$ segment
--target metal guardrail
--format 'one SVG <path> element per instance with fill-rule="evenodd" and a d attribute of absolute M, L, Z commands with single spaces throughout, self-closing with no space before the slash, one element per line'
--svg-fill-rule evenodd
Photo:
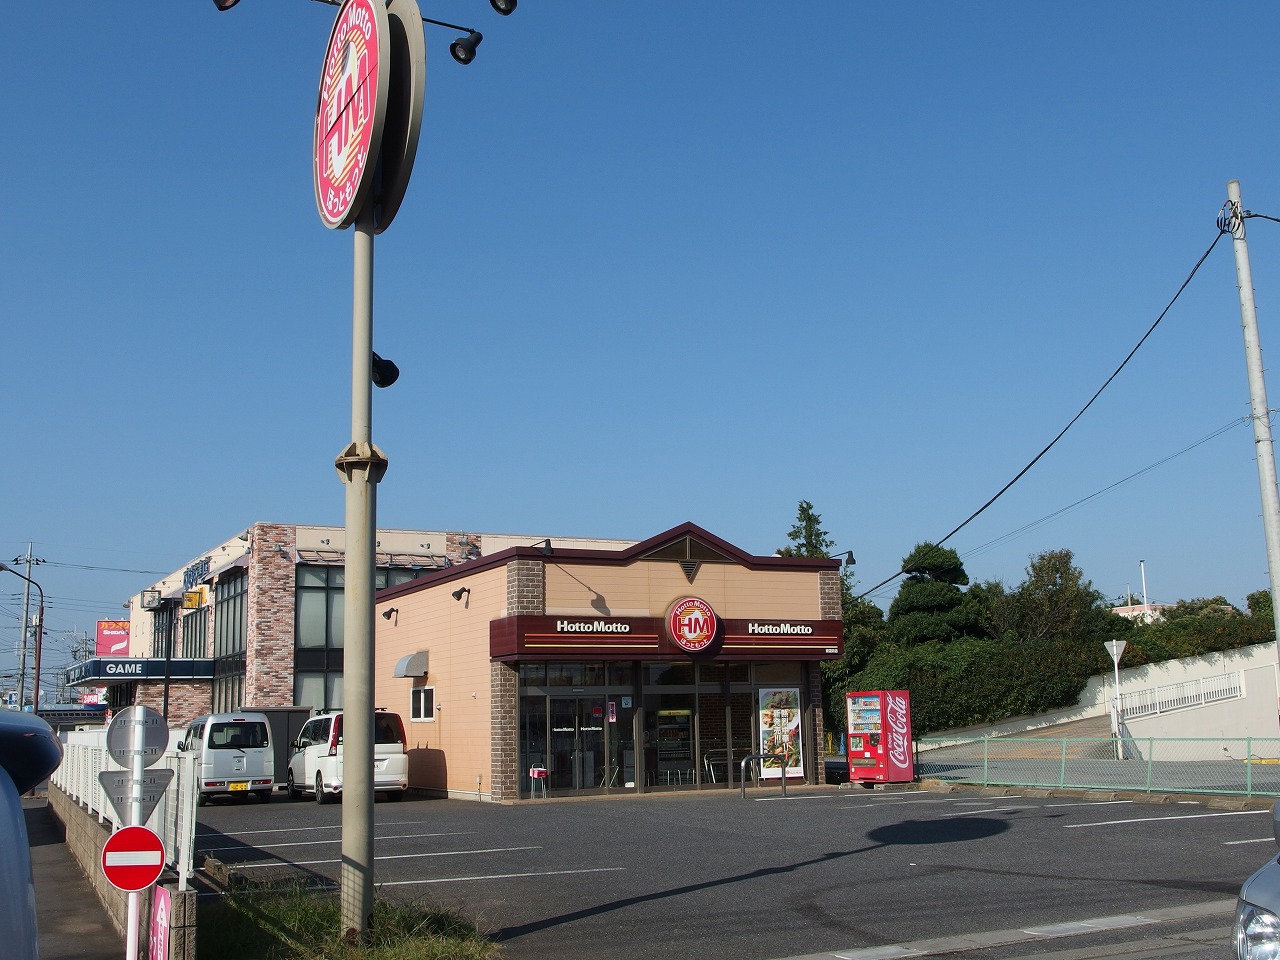
<path fill-rule="evenodd" d="M 746 772 L 748 763 L 752 761 L 761 761 L 760 771 L 754 779 L 763 780 L 763 761 L 767 759 L 778 760 L 782 774 L 780 778 L 782 796 L 786 797 L 786 765 L 787 759 L 784 755 L 759 753 L 747 755 L 740 762 L 740 797 L 746 799 L 746 784 L 747 776 Z"/>
<path fill-rule="evenodd" d="M 169 750 L 150 769 L 168 768 L 174 770 L 174 777 L 145 824 L 159 835 L 164 844 L 167 865 L 177 873 L 180 890 L 185 889 L 193 871 L 194 846 L 198 784 L 197 760 L 195 755 Z M 63 762 L 50 778 L 50 783 L 97 817 L 99 823 L 110 822 L 117 828 L 123 826 L 99 782 L 98 774 L 106 770 L 123 770 L 110 757 L 105 744 L 105 730 L 69 732 L 62 735 L 64 750 Z"/>
<path fill-rule="evenodd" d="M 1194 793 L 1280 797 L 1280 738 L 1090 738 L 992 737 L 962 741 L 924 738 L 917 741 L 916 771 L 919 778 L 987 786 L 1094 789 L 1168 793 Z"/>
<path fill-rule="evenodd" d="M 1243 675 L 1239 672 L 1220 675 L 1158 686 L 1121 694 L 1119 705 L 1121 716 L 1126 719 L 1145 717 L 1244 697 Z"/>

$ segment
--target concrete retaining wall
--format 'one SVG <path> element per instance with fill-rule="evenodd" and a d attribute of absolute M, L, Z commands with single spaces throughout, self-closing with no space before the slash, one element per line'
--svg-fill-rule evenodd
<path fill-rule="evenodd" d="M 113 924 L 123 937 L 127 938 L 128 894 L 115 888 L 106 879 L 101 870 L 101 851 L 111 833 L 110 825 L 99 823 L 97 818 L 53 785 L 48 785 L 49 809 L 64 827 L 67 847 L 89 881 Z M 172 901 L 172 912 L 170 917 L 169 960 L 194 960 L 196 953 L 196 893 L 194 889 L 178 891 L 176 879 L 167 870 L 159 882 L 170 890 Z M 141 927 L 138 939 L 140 947 L 147 944 L 152 899 L 150 890 L 140 894 L 139 912 Z"/>

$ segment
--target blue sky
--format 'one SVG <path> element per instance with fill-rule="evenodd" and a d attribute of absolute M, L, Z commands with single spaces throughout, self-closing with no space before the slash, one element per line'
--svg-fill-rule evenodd
<path fill-rule="evenodd" d="M 1277 71 L 1261 39 L 1280 33 L 1275 3 L 699 3 L 525 2 L 501 19 L 481 0 L 424 2 L 424 16 L 480 28 L 486 40 L 467 69 L 448 59 L 449 30 L 428 26 L 427 99 L 419 157 L 404 207 L 376 246 L 375 349 L 400 364 L 401 381 L 375 396 L 374 437 L 391 461 L 378 495 L 380 526 L 644 538 L 688 519 L 754 553 L 782 547 L 799 499 L 811 500 L 839 549 L 854 549 L 863 588 L 889 577 L 916 542 L 942 537 L 1002 487 L 1072 418 L 1149 328 L 1213 240 L 1228 180 L 1240 179 L 1246 208 L 1280 217 Z M 342 524 L 344 493 L 331 464 L 348 440 L 352 233 L 325 230 L 314 207 L 310 154 L 317 79 L 335 8 L 304 0 L 245 0 L 225 14 L 206 0 L 12 6 L 9 130 L 3 149 L 10 227 L 0 235 L 8 319 L 1 358 L 11 462 L 1 481 L 0 561 L 33 548 L 48 604 L 49 665 L 66 663 L 66 635 L 118 614 L 129 595 L 255 520 Z M 1222 595 L 1237 603 L 1268 583 L 1232 250 L 1224 238 L 1143 349 L 1066 437 L 1012 490 L 952 540 L 973 579 L 1018 583 L 1031 554 L 1066 547 L 1104 595 L 1139 592 L 1142 559 L 1152 601 Z M 1263 350 L 1280 341 L 1280 224 L 1251 219 L 1249 236 Z M 17 640 L 22 582 L 8 574 L 0 591 L 0 671 Z"/>

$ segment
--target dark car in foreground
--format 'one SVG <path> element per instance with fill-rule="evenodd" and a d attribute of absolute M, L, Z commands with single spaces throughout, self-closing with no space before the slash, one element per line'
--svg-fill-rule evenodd
<path fill-rule="evenodd" d="M 0 926 L 5 942 L 4 956 L 22 960 L 36 960 L 39 954 L 36 922 L 35 895 L 26 825 L 21 803 L 21 795 L 45 780 L 60 764 L 63 754 L 61 744 L 45 721 L 32 714 L 0 710 Z"/>

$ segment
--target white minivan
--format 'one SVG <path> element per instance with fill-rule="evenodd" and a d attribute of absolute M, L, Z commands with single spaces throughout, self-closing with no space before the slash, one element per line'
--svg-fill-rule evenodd
<path fill-rule="evenodd" d="M 275 761 L 270 739 L 270 724 L 265 714 L 250 712 L 209 714 L 193 720 L 188 727 L 179 748 L 197 753 L 200 787 L 197 803 L 203 806 L 211 796 L 222 794 L 244 797 L 251 793 L 264 803 L 271 800 L 274 788 Z"/>
<path fill-rule="evenodd" d="M 342 711 L 333 711 L 312 716 L 303 726 L 293 744 L 287 779 L 289 795 L 294 800 L 312 791 L 317 802 L 323 804 L 337 798 L 343 787 L 343 756 Z M 400 715 L 379 709 L 374 715 L 374 791 L 392 800 L 400 800 L 407 788 L 407 757 L 404 727 Z"/>

